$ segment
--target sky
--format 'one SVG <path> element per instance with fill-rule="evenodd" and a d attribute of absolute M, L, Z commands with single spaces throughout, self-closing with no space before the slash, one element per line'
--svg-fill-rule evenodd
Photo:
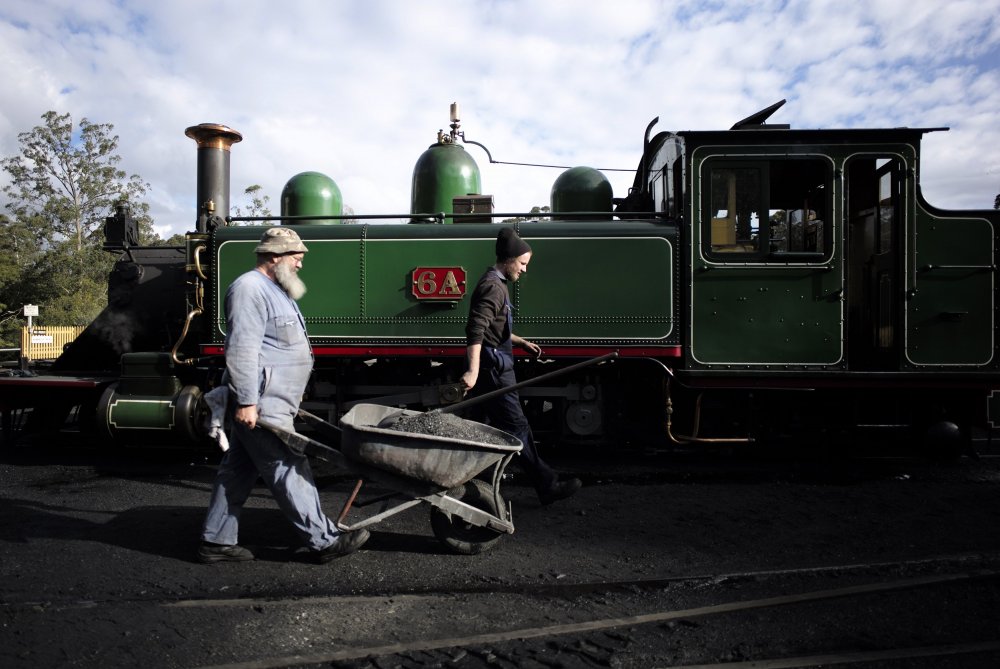
<path fill-rule="evenodd" d="M 1000 189 L 1000 0 L 747 0 L 217 0 L 3 0 L 0 15 L 0 156 L 19 154 L 18 134 L 39 126 L 47 110 L 114 126 L 122 168 L 151 184 L 147 197 L 157 231 L 164 237 L 193 228 L 196 214 L 196 147 L 184 128 L 201 123 L 224 123 L 244 136 L 232 149 L 232 205 L 247 206 L 246 187 L 259 184 L 277 215 L 282 187 L 296 173 L 316 170 L 336 180 L 346 205 L 358 214 L 408 213 L 414 163 L 449 123 L 449 104 L 459 102 L 465 136 L 487 147 L 494 160 L 561 166 L 554 168 L 491 164 L 482 148 L 465 145 L 481 170 L 482 192 L 493 195 L 496 212 L 517 212 L 549 204 L 551 185 L 565 167 L 584 165 L 604 170 L 617 197 L 625 197 L 640 157 L 645 127 L 658 116 L 656 131 L 719 130 L 783 98 L 788 101 L 769 121 L 801 128 L 949 127 L 925 137 L 920 181 L 929 203 L 942 208 L 990 208 Z"/>

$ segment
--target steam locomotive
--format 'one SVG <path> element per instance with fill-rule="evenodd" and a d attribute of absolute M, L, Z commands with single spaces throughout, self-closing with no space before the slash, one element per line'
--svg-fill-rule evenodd
<path fill-rule="evenodd" d="M 83 426 L 125 443 L 203 442 L 201 395 L 220 382 L 226 333 L 222 304 L 228 283 L 253 265 L 253 249 L 265 225 L 293 225 L 310 250 L 301 276 L 310 289 L 301 302 L 316 362 L 304 407 L 333 421 L 359 401 L 429 410 L 462 399 L 457 383 L 465 365 L 464 328 L 472 285 L 492 258 L 498 225 L 513 225 L 536 253 L 529 274 L 511 287 L 517 333 L 543 347 L 540 359 L 517 350 L 518 378 L 527 380 L 613 351 L 616 360 L 520 391 L 535 431 L 552 441 L 624 444 L 744 444 L 798 436 L 893 435 L 958 454 L 976 429 L 990 433 L 1000 413 L 996 310 L 999 211 L 944 211 L 926 203 L 918 185 L 921 136 L 944 128 L 798 130 L 768 122 L 783 100 L 720 131 L 653 132 L 657 118 L 646 127 L 634 183 L 625 196 L 615 198 L 606 176 L 588 166 L 568 169 L 554 181 L 548 215 L 495 213 L 470 152 L 458 116 L 454 105 L 450 132 L 442 132 L 414 165 L 411 212 L 393 216 L 345 215 L 338 185 L 326 175 L 306 171 L 291 178 L 281 193 L 281 217 L 238 221 L 230 217 L 230 155 L 241 134 L 223 125 L 201 124 L 185 131 L 197 144 L 197 220 L 183 247 L 139 247 L 134 222 L 124 206 L 106 220 L 106 248 L 121 254 L 109 278 L 109 306 L 42 376 L 0 380 L 0 405 L 30 407 L 45 424 L 76 406 Z"/>

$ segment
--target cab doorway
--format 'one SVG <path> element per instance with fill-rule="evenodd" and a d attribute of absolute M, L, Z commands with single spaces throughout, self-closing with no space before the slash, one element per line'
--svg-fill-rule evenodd
<path fill-rule="evenodd" d="M 846 183 L 848 232 L 847 251 L 847 353 L 849 370 L 872 371 L 898 369 L 902 336 L 900 325 L 904 286 L 901 265 L 901 242 L 903 226 L 903 173 L 901 161 L 894 157 L 860 157 L 847 162 Z"/>

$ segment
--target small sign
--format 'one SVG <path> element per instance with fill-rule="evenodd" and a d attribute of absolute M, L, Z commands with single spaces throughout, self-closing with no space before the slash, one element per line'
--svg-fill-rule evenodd
<path fill-rule="evenodd" d="M 24 310 L 23 315 L 26 317 L 37 317 L 39 314 L 39 309 L 37 305 L 28 304 L 23 307 Z"/>
<path fill-rule="evenodd" d="M 444 267 L 417 267 L 412 272 L 412 282 L 411 287 L 412 293 L 417 300 L 457 301 L 462 299 L 466 290 L 466 272 L 462 267 L 456 266 Z"/>
<path fill-rule="evenodd" d="M 43 335 L 31 334 L 30 340 L 32 344 L 53 344 L 53 335 Z"/>

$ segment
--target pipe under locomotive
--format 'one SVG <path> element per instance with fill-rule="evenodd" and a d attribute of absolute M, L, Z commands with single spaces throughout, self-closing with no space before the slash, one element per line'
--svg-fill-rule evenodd
<path fill-rule="evenodd" d="M 999 382 L 995 319 L 997 212 L 943 212 L 922 201 L 917 180 L 919 140 L 929 129 L 799 131 L 765 123 L 780 103 L 725 130 L 655 134 L 647 127 L 634 186 L 625 198 L 615 199 L 604 175 L 586 166 L 567 170 L 554 182 L 550 217 L 519 215 L 512 224 L 536 251 L 530 274 L 512 287 L 517 332 L 543 347 L 538 361 L 520 351 L 518 377 L 526 379 L 613 351 L 618 359 L 577 376 L 520 392 L 533 427 L 551 440 L 644 444 L 744 443 L 781 438 L 891 433 L 960 451 L 976 429 L 992 432 L 993 394 Z M 197 145 L 198 215 L 184 247 L 136 247 L 126 210 L 108 219 L 106 248 L 122 252 L 109 279 L 109 306 L 29 390 L 28 379 L 0 380 L 2 397 L 36 395 L 34 413 L 55 415 L 76 403 L 84 422 L 118 441 L 138 444 L 203 441 L 201 396 L 222 378 L 225 334 L 222 299 L 230 282 L 253 264 L 253 247 L 265 225 L 294 225 L 310 251 L 301 275 L 310 290 L 300 302 L 315 355 L 315 368 L 303 406 L 334 421 L 358 401 L 426 409 L 461 400 L 456 383 L 464 370 L 466 291 L 492 259 L 496 224 L 515 215 L 493 213 L 491 196 L 482 194 L 478 166 L 459 141 L 466 142 L 454 109 L 450 134 L 441 132 L 414 168 L 411 212 L 403 216 L 345 216 L 337 183 L 316 171 L 293 176 L 282 192 L 280 218 L 236 221 L 229 218 L 230 154 L 241 133 L 214 123 L 187 128 Z"/>

